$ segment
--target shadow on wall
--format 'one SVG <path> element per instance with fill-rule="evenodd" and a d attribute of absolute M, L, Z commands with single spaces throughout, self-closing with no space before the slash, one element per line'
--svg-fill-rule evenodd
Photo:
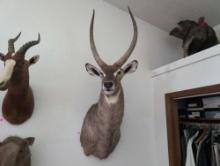
<path fill-rule="evenodd" d="M 162 40 L 164 41 L 162 47 L 157 47 L 154 49 L 150 49 L 146 50 L 148 51 L 146 56 L 148 56 L 148 58 L 146 58 L 146 62 L 147 66 L 150 70 L 153 70 L 162 66 L 173 62 L 177 60 L 182 58 L 182 54 L 181 41 L 177 39 L 173 38 L 171 38 L 167 33 L 167 36 Z M 165 49 L 168 48 L 170 49 Z"/>

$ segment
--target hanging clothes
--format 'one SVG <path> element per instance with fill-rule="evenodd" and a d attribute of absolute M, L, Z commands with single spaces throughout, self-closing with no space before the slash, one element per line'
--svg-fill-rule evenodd
<path fill-rule="evenodd" d="M 220 144 L 218 143 L 214 143 L 213 147 L 214 149 L 214 155 L 216 166 L 220 166 Z"/>
<path fill-rule="evenodd" d="M 182 129 L 180 133 L 181 141 L 181 151 L 182 161 L 181 166 L 185 166 L 187 151 L 187 144 L 189 140 L 195 133 L 195 131 L 186 129 Z"/>
<path fill-rule="evenodd" d="M 180 131 L 181 143 L 181 154 L 182 158 L 181 162 L 181 166 L 185 166 L 186 157 L 186 153 L 187 141 L 187 137 L 186 132 L 188 131 L 182 130 Z"/>
<path fill-rule="evenodd" d="M 198 159 L 196 165 L 197 166 L 212 166 L 212 152 L 211 139 L 209 135 L 201 144 L 201 146 L 197 153 L 198 157 Z"/>
<path fill-rule="evenodd" d="M 220 166 L 220 129 L 216 128 L 217 127 L 211 128 L 207 128 L 189 127 L 187 128 L 183 127 L 180 135 L 181 137 L 182 162 L 181 165 L 184 166 Z"/>
<path fill-rule="evenodd" d="M 185 166 L 197 166 L 195 164 L 195 160 L 192 146 L 194 139 L 198 136 L 199 132 L 197 131 L 189 140 L 187 144 L 187 153 Z"/>
<path fill-rule="evenodd" d="M 212 142 L 213 154 L 213 160 L 215 161 L 215 165 L 213 166 L 220 166 L 220 133 L 218 130 L 217 132 L 213 132 L 212 138 L 213 144 Z"/>
<path fill-rule="evenodd" d="M 196 166 L 199 166 L 199 162 L 202 162 L 198 160 L 201 160 L 202 156 L 206 154 L 203 154 L 204 152 L 205 141 L 206 141 L 209 135 L 209 134 L 204 132 L 202 136 L 204 137 L 201 137 L 201 141 L 200 139 L 197 150 L 196 161 Z"/>

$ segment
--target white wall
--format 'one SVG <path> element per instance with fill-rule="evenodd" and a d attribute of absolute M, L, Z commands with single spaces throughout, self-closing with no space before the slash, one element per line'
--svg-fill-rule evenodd
<path fill-rule="evenodd" d="M 165 94 L 168 93 L 184 90 L 200 87 L 211 85 L 218 84 L 220 83 L 220 79 L 219 75 L 220 67 L 219 63 L 220 61 L 220 45 L 211 48 L 204 51 L 178 61 L 155 70 L 152 72 L 158 76 L 153 77 L 154 95 L 154 101 L 155 123 L 155 128 L 154 128 L 156 136 L 157 162 L 157 166 L 169 166 L 168 158 L 167 135 L 165 105 Z"/>
<path fill-rule="evenodd" d="M 63 165 L 100 166 L 110 166 L 114 165 L 121 166 L 125 165 L 129 166 L 142 165 L 155 166 L 156 160 L 154 129 L 154 115 L 152 107 L 153 99 L 150 78 L 150 69 L 160 66 L 176 59 L 177 52 L 175 48 L 175 39 L 171 38 L 164 32 L 138 19 L 139 37 L 137 46 L 130 60 L 137 59 L 141 63 L 137 72 L 124 78 L 123 83 L 125 94 L 126 107 L 124 120 L 122 127 L 122 136 L 120 142 L 112 155 L 106 161 L 100 161 L 93 157 L 85 157 L 81 148 L 79 140 L 80 132 L 83 119 L 90 105 L 97 101 L 100 89 L 100 80 L 91 77 L 85 72 L 84 63 L 89 62 L 95 64 L 90 50 L 89 41 L 89 24 L 93 8 L 97 9 L 96 10 L 95 37 L 98 48 L 102 56 L 107 62 L 112 63 L 118 59 L 128 47 L 131 40 L 133 31 L 131 21 L 128 14 L 109 5 L 100 0 L 0 0 L 0 17 L 1 23 L 0 44 L 2 53 L 7 51 L 7 39 L 16 35 L 20 31 L 24 32 L 16 45 L 18 47 L 25 42 L 37 38 L 37 33 L 40 32 L 42 37 L 42 41 L 39 46 L 32 48 L 27 54 L 27 59 L 36 53 L 41 55 L 40 61 L 30 69 L 31 82 L 34 92 L 36 105 L 33 117 L 23 125 L 17 126 L 13 126 L 4 121 L 0 123 L 0 141 L 9 135 L 32 136 L 36 137 L 36 141 L 32 149 L 33 159 L 32 157 L 33 166 L 59 166 Z M 2 102 L 5 92 L 0 93 L 0 104 Z"/>

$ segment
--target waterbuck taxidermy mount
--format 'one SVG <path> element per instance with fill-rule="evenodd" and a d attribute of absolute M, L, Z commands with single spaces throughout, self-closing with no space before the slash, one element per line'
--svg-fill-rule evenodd
<path fill-rule="evenodd" d="M 184 41 L 182 45 L 184 53 L 184 57 L 188 56 L 203 50 L 211 47 L 219 43 L 215 32 L 214 29 L 207 24 L 204 17 L 200 17 L 198 21 L 199 22 L 197 22 L 190 20 L 185 20 L 181 21 L 178 23 L 178 27 L 175 27 L 170 33 L 170 35 L 174 36 Z"/>
<path fill-rule="evenodd" d="M 21 33 L 19 33 L 15 38 L 9 39 L 8 44 L 8 53 L 4 55 L 4 54 L 0 53 L 0 58 L 4 63 L 4 69 L 0 75 L 0 90 L 4 90 L 8 89 L 8 90 L 4 99 L 2 107 L 3 115 L 6 120 L 12 124 L 20 124 L 24 122 L 31 117 L 34 107 L 34 99 L 32 90 L 29 84 L 29 66 L 36 63 L 39 59 L 39 55 L 34 56 L 28 60 L 25 59 L 25 55 L 28 49 L 35 45 L 37 45 L 40 41 L 40 33 L 37 40 L 28 42 L 21 47 L 16 53 L 15 51 L 14 44 L 19 37 Z"/>
<path fill-rule="evenodd" d="M 16 136 L 12 136 L 7 138 L 2 142 L 0 142 L 0 166 L 31 166 L 31 153 L 29 147 L 30 146 L 33 144 L 35 139 L 33 137 L 29 137 L 24 139 Z"/>
<path fill-rule="evenodd" d="M 88 63 L 85 66 L 88 73 L 93 76 L 97 76 L 101 78 L 102 82 L 102 86 L 100 95 L 99 99 L 97 103 L 92 105 L 85 116 L 81 132 L 80 140 L 82 146 L 84 150 L 86 156 L 93 155 L 101 159 L 106 159 L 114 149 L 118 143 L 120 138 L 120 127 L 122 122 L 124 111 L 124 100 L 123 89 L 121 83 L 121 81 L 124 75 L 136 71 L 138 64 L 137 60 L 134 60 L 122 68 L 122 67 L 128 59 L 132 53 L 135 47 L 137 42 L 138 32 L 137 25 L 134 17 L 130 9 L 128 8 L 129 13 L 133 23 L 134 31 L 133 38 L 129 48 L 121 58 L 116 62 L 112 65 L 106 64 L 100 57 L 97 51 L 94 40 L 93 28 L 94 24 L 95 11 L 93 11 L 93 15 L 91 20 L 90 31 L 90 43 L 92 52 L 95 60 L 100 68 L 99 69 L 92 65 Z"/>

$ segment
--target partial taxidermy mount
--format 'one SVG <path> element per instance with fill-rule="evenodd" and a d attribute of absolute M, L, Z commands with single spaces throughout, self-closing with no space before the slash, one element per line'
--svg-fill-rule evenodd
<path fill-rule="evenodd" d="M 170 33 L 170 35 L 174 36 L 184 41 L 182 45 L 184 53 L 184 57 L 188 56 L 203 50 L 211 47 L 219 43 L 218 39 L 214 30 L 214 29 L 207 24 L 204 17 L 200 17 L 197 22 L 190 20 L 185 20 L 181 21 L 178 23 L 178 27 L 175 27 Z"/>
<path fill-rule="evenodd" d="M 4 69 L 0 75 L 0 90 L 4 90 L 8 89 L 4 99 L 2 107 L 3 115 L 6 120 L 12 124 L 20 124 L 24 122 L 30 118 L 33 112 L 34 106 L 34 98 L 32 90 L 29 84 L 29 67 L 34 64 L 39 60 L 39 55 L 34 56 L 28 60 L 25 59 L 25 55 L 28 49 L 40 43 L 40 33 L 37 40 L 28 42 L 21 47 L 16 53 L 15 51 L 14 44 L 20 36 L 21 34 L 20 32 L 15 38 L 9 39 L 8 44 L 8 53 L 4 54 L 0 53 L 0 58 L 4 63 Z"/>
<path fill-rule="evenodd" d="M 123 89 L 121 83 L 121 81 L 125 74 L 131 73 L 136 71 L 138 64 L 137 60 L 132 61 L 123 67 L 122 67 L 126 62 L 132 53 L 137 43 L 138 31 L 137 25 L 134 17 L 130 9 L 128 8 L 129 13 L 133 24 L 134 32 L 132 41 L 129 48 L 121 58 L 116 62 L 112 65 L 107 64 L 102 60 L 97 51 L 94 40 L 93 29 L 94 23 L 95 11 L 93 11 L 93 15 L 91 20 L 90 31 L 90 43 L 93 56 L 98 65 L 100 69 L 88 63 L 85 66 L 87 71 L 90 75 L 99 77 L 102 81 L 102 86 L 100 96 L 98 102 L 92 105 L 85 116 L 81 132 L 80 140 L 82 146 L 84 150 L 86 156 L 93 155 L 101 159 L 107 158 L 114 149 L 118 143 L 120 138 L 120 127 L 122 122 L 124 111 L 124 100 Z"/>
<path fill-rule="evenodd" d="M 35 138 L 31 137 L 25 138 L 24 139 L 16 136 L 12 136 L 7 138 L 2 142 L 0 142 L 0 166 L 31 166 L 31 153 L 29 147 L 29 146 L 33 145 Z"/>

